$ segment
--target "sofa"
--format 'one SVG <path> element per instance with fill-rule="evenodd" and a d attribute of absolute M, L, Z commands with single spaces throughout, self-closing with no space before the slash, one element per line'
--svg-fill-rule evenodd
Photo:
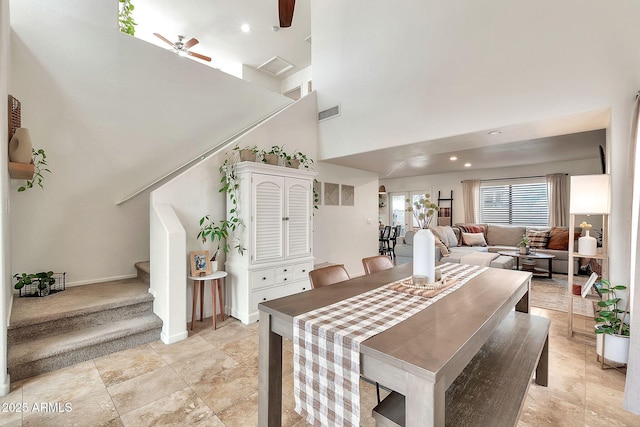
<path fill-rule="evenodd" d="M 436 240 L 435 261 L 446 262 L 464 262 L 462 258 L 475 252 L 486 252 L 493 253 L 518 250 L 518 245 L 524 235 L 531 239 L 531 245 L 536 245 L 536 252 L 554 255 L 555 257 L 552 261 L 552 271 L 555 273 L 568 274 L 568 247 L 569 231 L 567 227 L 531 227 L 494 224 L 473 224 L 459 223 L 450 228 L 440 226 L 431 228 Z M 401 264 L 413 261 L 413 231 L 408 231 L 399 241 L 395 248 L 396 264 Z M 536 268 L 548 269 L 548 260 L 537 260 Z M 581 235 L 579 227 L 573 234 L 574 241 Z M 578 271 L 577 260 L 573 271 Z"/>

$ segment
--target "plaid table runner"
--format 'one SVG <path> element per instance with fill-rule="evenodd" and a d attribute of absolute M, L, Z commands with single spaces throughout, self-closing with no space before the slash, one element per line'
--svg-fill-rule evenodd
<path fill-rule="evenodd" d="M 428 306 L 451 293 L 488 268 L 486 267 L 447 263 L 437 268 L 442 274 L 459 281 L 454 285 L 430 299 L 389 289 L 395 282 L 316 310 L 294 317 L 294 382 L 295 410 L 313 426 L 359 426 L 360 414 L 359 381 L 360 343 L 370 337 L 382 332 L 419 312 Z"/>

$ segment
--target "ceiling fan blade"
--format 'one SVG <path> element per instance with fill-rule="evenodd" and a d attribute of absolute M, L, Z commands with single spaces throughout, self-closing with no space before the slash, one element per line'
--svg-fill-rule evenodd
<path fill-rule="evenodd" d="M 210 62 L 211 62 L 212 59 L 209 57 L 196 53 L 188 51 L 187 52 L 188 56 L 189 55 L 205 61 Z"/>
<path fill-rule="evenodd" d="M 279 18 L 279 26 L 282 28 L 290 27 L 292 23 L 294 11 L 295 4 L 295 0 L 278 0 Z"/>
<path fill-rule="evenodd" d="M 158 33 L 154 33 L 152 34 L 159 38 L 166 43 L 174 47 L 175 47 L 174 43 L 170 41 Z"/>
<path fill-rule="evenodd" d="M 188 49 L 195 45 L 199 43 L 199 41 L 195 38 L 191 38 L 190 40 L 185 43 L 184 44 L 184 49 Z"/>

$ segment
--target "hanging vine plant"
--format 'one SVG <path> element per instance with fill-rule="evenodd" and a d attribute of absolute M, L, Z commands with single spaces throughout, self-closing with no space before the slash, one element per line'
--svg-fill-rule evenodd
<path fill-rule="evenodd" d="M 134 6 L 130 0 L 119 0 L 120 4 L 119 13 L 119 28 L 121 32 L 134 36 L 135 32 L 135 27 L 137 24 L 134 20 L 132 16 L 132 11 L 134 10 Z"/>

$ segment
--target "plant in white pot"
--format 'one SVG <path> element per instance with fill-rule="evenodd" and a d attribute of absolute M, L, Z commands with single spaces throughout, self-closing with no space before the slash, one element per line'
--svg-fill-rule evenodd
<path fill-rule="evenodd" d="M 628 360 L 630 333 L 630 325 L 624 321 L 628 310 L 623 310 L 618 307 L 621 298 L 616 296 L 616 291 L 623 291 L 628 288 L 623 285 L 612 285 L 607 279 L 602 279 L 599 291 L 606 299 L 598 302 L 600 309 L 595 318 L 596 323 L 595 332 L 597 335 L 596 348 L 598 356 L 613 362 L 626 364 Z"/>
<path fill-rule="evenodd" d="M 530 240 L 524 233 L 522 237 L 522 238 L 518 245 L 519 245 L 519 253 L 523 255 L 528 255 L 529 253 L 529 248 Z"/>
<path fill-rule="evenodd" d="M 224 253 L 228 253 L 233 245 L 233 248 L 237 250 L 240 255 L 243 255 L 246 248 L 243 247 L 237 239 L 233 239 L 230 244 L 229 239 L 230 233 L 236 230 L 238 222 L 231 220 L 213 221 L 208 214 L 199 220 L 200 230 L 197 237 L 204 245 L 209 237 L 213 242 L 218 241 L 217 247 L 213 253 L 211 261 L 213 271 L 217 271 L 217 257 L 221 248 Z"/>

